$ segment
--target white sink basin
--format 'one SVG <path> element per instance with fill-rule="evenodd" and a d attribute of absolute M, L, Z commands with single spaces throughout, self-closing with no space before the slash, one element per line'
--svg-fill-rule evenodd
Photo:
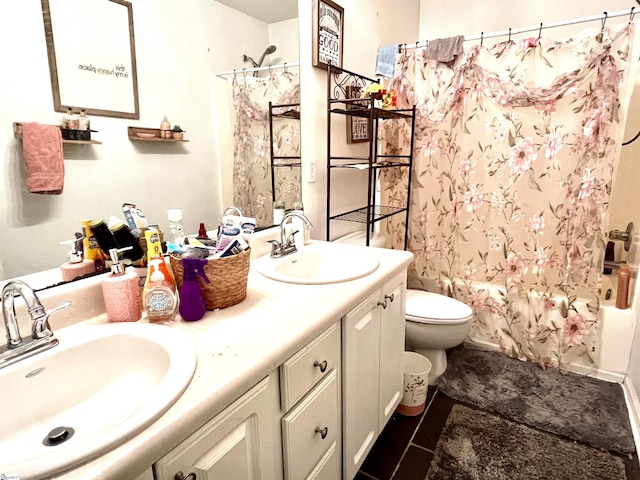
<path fill-rule="evenodd" d="M 65 328 L 55 333 L 60 342 L 58 346 L 0 370 L 1 411 L 0 434 L 0 473 L 17 475 L 21 478 L 38 478 L 64 471 L 110 450 L 147 427 L 165 412 L 182 394 L 190 382 L 196 368 L 196 353 L 190 342 L 171 327 L 141 323 L 78 325 Z M 66 439 L 48 447 L 43 442 L 58 426 L 67 429 Z M 64 438 L 63 429 L 53 434 Z"/>
<path fill-rule="evenodd" d="M 344 282 L 354 280 L 370 274 L 378 268 L 379 262 L 376 256 L 364 249 L 347 245 L 321 242 L 314 242 L 306 245 L 299 251 L 281 258 L 270 258 L 269 254 L 257 259 L 254 263 L 256 270 L 265 277 L 281 282 L 299 284 L 327 284 Z"/>

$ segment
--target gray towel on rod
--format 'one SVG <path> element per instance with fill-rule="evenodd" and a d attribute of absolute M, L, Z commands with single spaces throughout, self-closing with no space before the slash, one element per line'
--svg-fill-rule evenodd
<path fill-rule="evenodd" d="M 445 63 L 455 60 L 455 57 L 463 52 L 463 48 L 464 36 L 459 35 L 459 36 L 444 38 L 440 38 L 429 41 L 426 49 L 425 56 L 427 59 Z"/>
<path fill-rule="evenodd" d="M 377 75 L 381 75 L 387 78 L 393 77 L 395 70 L 395 58 L 399 48 L 398 44 L 394 44 L 380 47 L 377 52 L 376 67 L 375 72 Z"/>

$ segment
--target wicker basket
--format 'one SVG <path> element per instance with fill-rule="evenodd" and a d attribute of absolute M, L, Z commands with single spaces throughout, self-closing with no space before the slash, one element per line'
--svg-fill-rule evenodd
<path fill-rule="evenodd" d="M 226 257 L 209 260 L 204 269 L 210 283 L 206 283 L 199 275 L 197 276 L 207 310 L 226 308 L 239 303 L 246 298 L 246 290 L 250 261 L 250 248 L 239 254 Z M 170 255 L 170 262 L 178 288 L 181 289 L 183 280 L 183 267 L 178 256 Z"/>

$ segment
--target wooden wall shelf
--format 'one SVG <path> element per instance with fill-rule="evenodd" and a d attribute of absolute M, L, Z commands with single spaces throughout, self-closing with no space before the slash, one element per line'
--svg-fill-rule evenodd
<path fill-rule="evenodd" d="M 172 143 L 181 142 L 187 142 L 190 141 L 185 139 L 165 138 L 161 138 L 160 135 L 161 130 L 156 128 L 150 128 L 128 126 L 128 136 L 130 140 L 135 141 L 160 142 L 168 142 Z"/>
<path fill-rule="evenodd" d="M 95 140 L 74 140 L 62 139 L 63 144 L 83 144 L 87 145 L 91 144 L 93 145 L 102 144 L 102 142 Z M 22 122 L 14 122 L 13 124 L 14 138 L 21 140 L 23 139 L 22 126 Z"/>

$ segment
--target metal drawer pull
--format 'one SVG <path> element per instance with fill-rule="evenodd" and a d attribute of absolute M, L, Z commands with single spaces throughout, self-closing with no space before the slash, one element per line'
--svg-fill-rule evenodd
<path fill-rule="evenodd" d="M 328 364 L 326 360 L 324 360 L 321 362 L 315 361 L 314 363 L 314 367 L 319 367 L 321 372 L 323 373 L 326 371 Z"/>
<path fill-rule="evenodd" d="M 377 306 L 382 306 L 384 310 L 385 309 L 387 308 L 387 301 L 386 296 L 384 302 L 377 302 Z"/>
<path fill-rule="evenodd" d="M 197 478 L 195 473 L 189 473 L 186 477 L 182 471 L 180 471 L 174 475 L 174 480 L 196 480 L 196 478 Z"/>
<path fill-rule="evenodd" d="M 316 433 L 320 433 L 322 439 L 325 439 L 328 433 L 328 427 L 325 427 L 321 429 L 320 427 L 316 427 L 315 432 Z"/>
<path fill-rule="evenodd" d="M 385 295 L 385 300 L 387 299 L 391 301 L 389 302 L 393 302 L 394 300 L 394 295 L 393 293 L 390 295 Z"/>

